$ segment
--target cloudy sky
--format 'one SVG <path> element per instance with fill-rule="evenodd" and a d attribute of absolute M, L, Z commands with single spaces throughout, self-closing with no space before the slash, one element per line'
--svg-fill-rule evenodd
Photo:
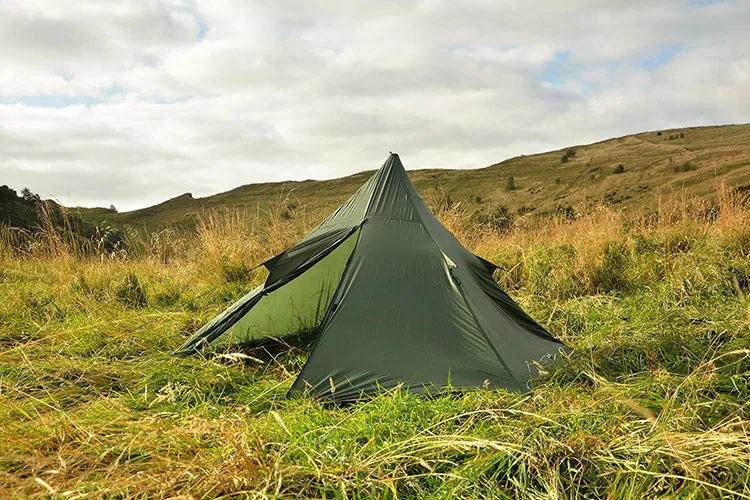
<path fill-rule="evenodd" d="M 750 0 L 730 1 L 689 0 L 451 1 L 350 1 L 303 2 L 283 0 L 0 0 L 0 182 L 19 190 L 24 186 L 67 205 L 116 206 L 122 211 L 151 205 L 188 191 L 202 197 L 252 182 L 335 177 L 381 166 L 389 150 L 399 152 L 407 168 L 469 168 L 485 166 L 511 157 L 642 131 L 681 126 L 750 122 Z"/>

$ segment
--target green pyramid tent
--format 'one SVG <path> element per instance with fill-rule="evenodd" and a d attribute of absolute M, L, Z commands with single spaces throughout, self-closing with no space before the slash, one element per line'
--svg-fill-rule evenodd
<path fill-rule="evenodd" d="M 270 271 L 266 282 L 246 295 L 197 332 L 177 350 L 176 354 L 223 350 L 271 337 L 282 337 L 307 328 L 319 328 L 318 340 L 290 392 L 309 394 L 338 401 L 350 401 L 402 384 L 414 393 L 436 392 L 447 387 L 457 388 L 486 387 L 526 392 L 530 378 L 538 374 L 537 363 L 544 365 L 567 347 L 548 333 L 499 288 L 491 276 L 496 266 L 466 250 L 426 207 L 408 177 L 397 154 L 392 154 L 381 168 L 353 196 L 297 244 L 262 264 Z"/>

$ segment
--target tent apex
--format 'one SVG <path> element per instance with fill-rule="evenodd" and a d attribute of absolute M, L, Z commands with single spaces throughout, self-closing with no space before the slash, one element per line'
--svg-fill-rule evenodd
<path fill-rule="evenodd" d="M 382 167 L 395 166 L 399 166 L 403 169 L 404 168 L 399 156 L 398 153 L 393 152 L 389 151 L 389 156 L 385 163 Z"/>

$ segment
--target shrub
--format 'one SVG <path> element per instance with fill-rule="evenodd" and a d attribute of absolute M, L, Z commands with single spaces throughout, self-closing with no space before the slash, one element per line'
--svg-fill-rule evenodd
<path fill-rule="evenodd" d="M 555 179 L 555 183 L 558 184 L 562 183 L 561 182 L 561 178 L 559 177 L 558 177 Z"/>
<path fill-rule="evenodd" d="M 564 207 L 558 206 L 550 212 L 554 215 L 563 217 L 568 220 L 572 221 L 576 219 L 577 215 L 576 210 L 571 206 L 569 205 Z"/>
<path fill-rule="evenodd" d="M 696 170 L 696 168 L 694 164 L 693 164 L 689 161 L 687 161 L 687 162 L 681 165 L 674 165 L 673 169 L 676 173 L 692 171 Z"/>
<path fill-rule="evenodd" d="M 619 164 L 614 170 L 614 174 L 620 174 L 625 172 L 625 169 L 623 164 Z"/>
<path fill-rule="evenodd" d="M 509 176 L 506 181 L 506 187 L 507 191 L 513 191 L 517 189 L 517 187 L 515 181 L 514 176 Z"/>
<path fill-rule="evenodd" d="M 577 151 L 573 148 L 566 150 L 562 157 L 561 158 L 561 162 L 563 163 L 567 163 L 570 158 L 575 156 L 576 152 Z"/>
<path fill-rule="evenodd" d="M 500 205 L 492 211 L 488 213 L 477 213 L 472 216 L 470 221 L 478 224 L 491 231 L 502 234 L 506 233 L 513 226 L 513 216 L 507 207 Z"/>
<path fill-rule="evenodd" d="M 536 210 L 536 207 L 532 206 L 521 205 L 517 210 L 517 213 L 522 216 L 528 213 L 530 213 Z"/>
<path fill-rule="evenodd" d="M 482 201 L 482 197 L 480 196 L 476 196 L 475 198 L 475 202 L 477 203 L 481 203 Z"/>

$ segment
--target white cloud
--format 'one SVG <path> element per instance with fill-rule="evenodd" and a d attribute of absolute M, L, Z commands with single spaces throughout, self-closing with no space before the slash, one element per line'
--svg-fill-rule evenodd
<path fill-rule="evenodd" d="M 750 2 L 724 2 L 693 7 L 678 1 L 574 2 L 449 1 L 312 3 L 232 0 L 74 2 L 11 0 L 0 5 L 0 156 L 0 183 L 29 188 L 71 204 L 117 205 L 121 209 L 147 206 L 189 190 L 199 197 L 256 181 L 333 177 L 379 166 L 389 150 L 400 152 L 407 167 L 480 167 L 509 157 L 656 128 L 746 121 L 750 111 L 750 37 L 746 28 Z"/>

